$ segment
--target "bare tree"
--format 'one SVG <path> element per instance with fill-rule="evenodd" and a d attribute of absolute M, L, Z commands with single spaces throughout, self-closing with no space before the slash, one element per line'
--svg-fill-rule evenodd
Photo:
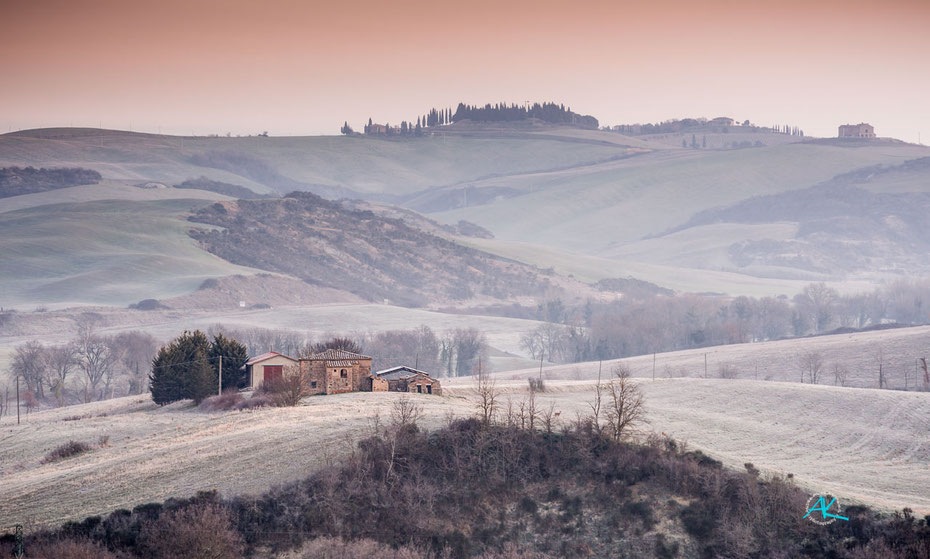
<path fill-rule="evenodd" d="M 495 385 L 494 379 L 490 377 L 489 373 L 484 372 L 479 362 L 477 385 L 477 390 L 479 415 L 485 424 L 490 424 L 497 412 L 499 395 Z"/>
<path fill-rule="evenodd" d="M 608 383 L 606 389 L 608 395 L 607 424 L 609 435 L 615 440 L 620 440 L 628 438 L 634 433 L 637 427 L 645 421 L 644 397 L 640 388 L 632 379 L 628 370 L 618 365 L 614 370 L 615 378 Z"/>
<path fill-rule="evenodd" d="M 67 345 L 48 347 L 45 352 L 45 362 L 47 369 L 46 381 L 50 391 L 54 394 L 58 406 L 62 406 L 65 392 L 67 379 L 78 364 L 77 351 L 75 346 L 69 344 Z"/>
<path fill-rule="evenodd" d="M 838 363 L 834 363 L 833 368 L 834 384 L 838 386 L 846 386 L 848 375 L 848 370 L 845 366 Z"/>
<path fill-rule="evenodd" d="M 537 408 L 536 397 L 536 390 L 530 390 L 527 402 L 526 412 L 527 418 L 527 426 L 531 431 L 535 430 L 536 423 L 539 418 L 539 412 Z"/>
<path fill-rule="evenodd" d="M 801 381 L 803 384 L 805 375 L 811 384 L 816 384 L 823 370 L 824 362 L 821 354 L 814 351 L 809 351 L 802 354 L 798 355 L 796 359 L 798 368 L 801 374 Z"/>
<path fill-rule="evenodd" d="M 392 426 L 396 429 L 416 424 L 422 413 L 421 406 L 409 397 L 405 395 L 395 401 L 392 406 L 391 417 Z"/>
<path fill-rule="evenodd" d="M 555 411 L 555 402 L 550 402 L 549 407 L 544 410 L 541 415 L 541 419 L 546 435 L 548 436 L 552 434 L 555 421 L 561 413 Z"/>
<path fill-rule="evenodd" d="M 874 358 L 878 367 L 878 382 L 879 388 L 885 388 L 887 384 L 884 366 L 885 365 L 884 361 L 883 348 L 880 346 L 878 346 L 875 351 Z"/>
<path fill-rule="evenodd" d="M 262 384 L 263 390 L 275 396 L 277 405 L 286 406 L 297 406 L 303 398 L 310 394 L 310 375 L 309 368 L 303 369 L 298 365 L 289 365 L 284 368 L 280 377 L 267 380 Z"/>
<path fill-rule="evenodd" d="M 44 375 L 45 347 L 37 341 L 29 341 L 15 348 L 10 368 L 14 378 L 19 377 L 25 386 L 26 391 L 41 399 L 44 398 Z"/>
<path fill-rule="evenodd" d="M 521 336 L 521 347 L 529 352 L 533 359 L 541 359 L 545 358 L 550 362 L 559 362 L 563 359 L 568 338 L 568 327 L 548 322 Z"/>
<path fill-rule="evenodd" d="M 83 390 L 85 403 L 91 402 L 93 398 L 98 396 L 97 391 L 99 384 L 105 377 L 109 378 L 117 361 L 117 357 L 103 340 L 92 335 L 91 337 L 79 337 L 77 349 L 78 364 L 83 374 Z"/>
<path fill-rule="evenodd" d="M 718 374 L 719 378 L 724 379 L 734 379 L 738 378 L 739 374 L 737 368 L 731 363 L 725 363 L 727 362 L 718 364 Z"/>
<path fill-rule="evenodd" d="M 592 413 L 591 416 L 591 422 L 594 428 L 599 432 L 601 431 L 601 419 L 602 407 L 603 389 L 601 381 L 601 371 L 602 363 L 599 362 L 597 382 L 595 386 L 595 397 L 590 405 Z M 622 365 L 617 366 L 622 368 Z"/>

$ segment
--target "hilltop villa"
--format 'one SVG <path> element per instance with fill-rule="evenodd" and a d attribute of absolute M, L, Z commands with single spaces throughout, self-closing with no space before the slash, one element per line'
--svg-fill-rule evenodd
<path fill-rule="evenodd" d="M 332 394 L 363 391 L 368 392 L 412 392 L 441 395 L 440 381 L 431 377 L 428 373 L 404 366 L 391 368 L 372 374 L 372 357 L 337 349 L 330 349 L 303 358 L 296 359 L 276 352 L 269 352 L 250 359 L 246 364 L 248 382 L 247 386 L 252 389 L 258 389 L 264 381 L 281 377 L 286 367 L 298 367 L 301 372 L 308 375 L 310 384 L 309 389 L 310 394 Z"/>
<path fill-rule="evenodd" d="M 872 125 L 865 123 L 858 123 L 860 124 L 852 125 L 848 124 L 839 126 L 838 138 L 875 138 L 876 136 Z"/>

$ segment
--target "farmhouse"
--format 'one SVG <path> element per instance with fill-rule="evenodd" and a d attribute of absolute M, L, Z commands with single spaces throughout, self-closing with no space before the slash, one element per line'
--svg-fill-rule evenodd
<path fill-rule="evenodd" d="M 441 389 L 439 381 L 431 377 L 428 373 L 406 366 L 400 366 L 376 372 L 374 378 L 387 382 L 387 391 L 404 392 L 411 392 L 441 395 Z"/>
<path fill-rule="evenodd" d="M 431 377 L 428 373 L 404 366 L 395 367 L 372 374 L 372 357 L 337 349 L 328 350 L 297 359 L 275 352 L 266 353 L 250 359 L 246 364 L 248 382 L 247 386 L 251 389 L 257 389 L 266 381 L 281 377 L 288 369 L 296 368 L 307 377 L 309 384 L 309 394 L 334 394 L 350 392 L 412 392 L 441 395 L 439 381 Z"/>
<path fill-rule="evenodd" d="M 262 385 L 264 381 L 281 377 L 285 367 L 297 366 L 298 360 L 288 356 L 275 352 L 269 352 L 253 358 L 246 362 L 245 366 L 247 375 L 247 386 L 251 389 L 257 389 Z"/>
<path fill-rule="evenodd" d="M 839 126 L 838 138 L 875 138 L 876 136 L 872 125 L 865 123 L 858 123 L 860 124 L 852 125 L 848 124 Z"/>
<path fill-rule="evenodd" d="M 328 349 L 322 352 L 313 354 L 306 358 L 300 358 L 300 369 L 302 373 L 309 373 L 311 394 L 332 394 L 370 390 L 370 382 L 372 357 L 337 349 Z"/>

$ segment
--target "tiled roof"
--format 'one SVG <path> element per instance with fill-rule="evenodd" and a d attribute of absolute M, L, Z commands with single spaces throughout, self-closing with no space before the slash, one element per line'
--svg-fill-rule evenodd
<path fill-rule="evenodd" d="M 429 373 L 405 366 L 398 366 L 395 367 L 376 372 L 374 376 L 388 380 L 401 380 L 421 375 L 429 377 Z"/>
<path fill-rule="evenodd" d="M 293 361 L 297 360 L 286 355 L 275 352 L 268 352 L 252 358 L 246 362 L 246 365 L 251 365 L 271 358 L 280 356 Z"/>
<path fill-rule="evenodd" d="M 310 355 L 309 360 L 326 360 L 330 361 L 335 360 L 346 360 L 350 361 L 367 359 L 371 359 L 371 357 L 338 349 L 328 349 L 324 351 Z"/>
<path fill-rule="evenodd" d="M 343 368 L 347 367 L 351 367 L 354 363 L 352 361 L 342 360 L 336 360 L 334 361 L 325 361 L 325 365 L 328 369 L 329 367 L 336 368 L 343 367 Z"/>

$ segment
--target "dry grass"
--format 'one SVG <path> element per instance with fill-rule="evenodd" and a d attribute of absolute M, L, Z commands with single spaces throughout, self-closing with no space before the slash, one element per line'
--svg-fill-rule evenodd
<path fill-rule="evenodd" d="M 5 451 L 0 457 L 0 526 L 51 524 L 214 488 L 227 495 L 259 493 L 278 483 L 299 478 L 350 451 L 357 440 L 388 421 L 399 394 L 359 393 L 306 398 L 300 407 L 205 413 L 183 402 L 160 408 L 144 398 L 135 397 L 31 414 L 20 427 L 4 417 L 0 439 Z M 750 461 L 762 470 L 790 473 L 811 490 L 827 490 L 843 496 L 846 502 L 857 500 L 883 507 L 910 507 L 922 514 L 930 511 L 930 488 L 926 483 L 930 461 L 930 407 L 927 394 L 740 380 L 661 379 L 641 382 L 646 398 L 648 428 L 681 439 L 737 468 Z M 428 428 L 444 424 L 450 416 L 475 415 L 475 388 L 464 379 L 444 383 L 445 397 L 417 396 L 421 409 L 420 424 Z M 547 392 L 537 394 L 537 407 L 558 411 L 556 426 L 586 412 L 593 393 L 591 381 L 547 381 Z M 69 440 L 95 440 L 103 433 L 110 435 L 109 446 L 63 461 L 43 465 L 45 452 Z M 503 402 L 528 397 L 526 380 L 497 380 Z M 61 421 L 77 413 L 99 416 L 78 421 Z"/>
<path fill-rule="evenodd" d="M 879 331 L 834 335 L 756 343 L 738 344 L 677 351 L 657 354 L 656 363 L 656 378 L 703 378 L 705 374 L 705 354 L 707 359 L 706 378 L 720 377 L 719 367 L 724 364 L 741 379 L 800 382 L 801 374 L 797 357 L 811 353 L 819 354 L 823 360 L 823 370 L 817 384 L 834 384 L 834 364 L 848 371 L 845 381 L 847 386 L 865 388 L 878 387 L 879 349 L 889 388 L 902 389 L 905 385 L 905 371 L 909 389 L 915 389 L 919 381 L 916 374 L 916 357 L 930 357 L 930 325 Z M 597 376 L 598 362 L 548 366 L 543 373 L 546 378 L 559 379 L 593 379 Z M 620 360 L 604 361 L 602 371 L 609 371 L 614 364 L 623 363 L 629 368 L 634 376 L 651 378 L 653 373 L 653 355 L 645 355 Z M 538 367 L 501 373 L 503 378 L 529 378 L 538 375 Z M 805 374 L 804 383 L 810 381 Z"/>

